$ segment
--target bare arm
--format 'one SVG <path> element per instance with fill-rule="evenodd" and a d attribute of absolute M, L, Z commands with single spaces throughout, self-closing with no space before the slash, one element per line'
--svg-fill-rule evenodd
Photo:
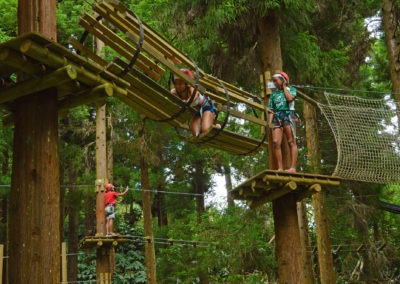
<path fill-rule="evenodd" d="M 123 193 L 119 193 L 119 196 L 123 196 L 128 192 L 129 188 L 128 185 Z"/>
<path fill-rule="evenodd" d="M 288 102 L 292 102 L 295 98 L 290 92 L 287 88 L 287 86 L 286 81 L 283 85 L 283 89 L 286 99 Z"/>

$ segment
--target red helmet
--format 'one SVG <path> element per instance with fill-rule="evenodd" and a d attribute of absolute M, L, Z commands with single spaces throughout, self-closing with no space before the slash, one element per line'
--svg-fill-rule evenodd
<path fill-rule="evenodd" d="M 110 183 L 105 186 L 106 191 L 109 191 L 113 189 L 115 187 Z"/>
<path fill-rule="evenodd" d="M 181 71 L 186 74 L 186 75 L 192 79 L 194 78 L 193 74 L 190 70 L 185 68 L 181 68 L 180 71 Z"/>
<path fill-rule="evenodd" d="M 186 74 L 189 78 L 193 79 L 194 78 L 193 74 L 189 69 L 185 68 L 181 68 L 180 71 Z M 177 79 L 182 79 L 181 76 L 175 74 L 173 77 L 174 81 Z"/>
<path fill-rule="evenodd" d="M 289 78 L 288 74 L 284 73 L 286 72 L 280 71 L 282 72 L 278 72 L 278 74 L 282 75 L 285 79 L 288 84 L 289 82 Z"/>

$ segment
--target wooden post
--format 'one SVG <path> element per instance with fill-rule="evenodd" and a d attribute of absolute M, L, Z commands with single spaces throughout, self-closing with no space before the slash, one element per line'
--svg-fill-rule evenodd
<path fill-rule="evenodd" d="M 0 284 L 2 284 L 3 276 L 3 264 L 4 250 L 4 246 L 2 243 L 0 246 Z"/>
<path fill-rule="evenodd" d="M 276 240 L 276 247 L 275 251 L 278 264 L 278 274 L 280 283 L 305 283 L 305 277 L 303 267 L 303 260 L 301 250 L 300 236 L 298 222 L 296 199 L 293 194 L 287 194 L 273 201 L 273 209 Z M 262 65 L 262 70 L 269 70 L 271 71 L 282 70 L 282 57 L 280 45 L 280 19 L 279 10 L 272 10 L 266 15 L 258 20 L 258 27 L 259 31 L 258 36 L 259 48 Z M 283 164 L 284 168 L 290 168 L 290 156 L 289 147 L 285 135 L 282 144 L 282 150 Z M 268 136 L 269 169 L 277 169 L 276 162 L 272 155 L 273 151 L 271 131 Z M 266 102 L 268 104 L 269 98 L 267 95 Z"/>
<path fill-rule="evenodd" d="M 58 147 L 57 90 L 53 87 L 19 99 L 14 103 L 15 117 L 12 186 L 10 197 L 10 208 L 9 255 L 9 282 L 18 284 L 27 283 L 56 283 L 60 281 L 60 181 Z M 33 31 L 39 32 L 56 41 L 56 0 L 18 0 L 18 30 L 20 35 Z M 19 81 L 25 79 L 19 76 Z"/>
<path fill-rule="evenodd" d="M 62 283 L 68 283 L 67 274 L 68 274 L 67 265 L 67 249 L 66 244 L 64 241 L 61 246 L 62 250 L 61 248 L 62 254 L 61 252 L 62 266 Z"/>
<path fill-rule="evenodd" d="M 300 236 L 301 249 L 303 260 L 303 264 L 304 264 L 303 268 L 305 276 L 305 282 L 309 284 L 315 284 L 315 279 L 313 267 L 312 253 L 311 244 L 309 236 L 308 221 L 306 207 L 306 201 L 298 201 L 297 204 L 297 208 L 299 224 Z"/>
<path fill-rule="evenodd" d="M 97 178 L 96 185 L 97 194 L 96 203 L 96 235 L 101 236 L 106 236 L 106 224 L 104 200 L 105 192 L 105 185 L 107 182 L 107 163 L 106 140 L 106 107 L 105 100 L 97 102 L 96 107 L 96 174 Z M 111 274 L 110 253 L 109 249 L 102 247 L 97 248 L 96 268 L 97 280 L 101 283 L 111 283 Z"/>
<path fill-rule="evenodd" d="M 154 242 L 154 237 L 152 220 L 151 205 L 151 197 L 149 179 L 149 168 L 148 161 L 147 152 L 143 146 L 140 155 L 141 182 L 142 190 L 142 195 L 143 217 L 144 221 L 145 245 L 145 260 L 147 279 L 147 284 L 153 284 L 157 283 L 156 274 L 156 264 Z M 142 124 L 141 129 L 139 132 L 139 138 L 137 138 L 141 140 L 142 145 L 146 145 L 145 120 L 142 120 Z"/>
<path fill-rule="evenodd" d="M 318 259 L 320 280 L 322 284 L 331 283 L 336 283 L 333 261 L 332 251 L 330 239 L 328 219 L 325 203 L 325 195 L 324 191 L 318 191 L 312 197 L 316 228 L 316 233 L 318 252 Z M 306 126 L 306 137 L 308 153 L 308 159 L 310 167 L 314 173 L 319 173 L 320 169 L 320 156 L 319 141 L 317 119 L 317 111 L 315 106 L 307 102 L 304 102 L 304 118 Z"/>

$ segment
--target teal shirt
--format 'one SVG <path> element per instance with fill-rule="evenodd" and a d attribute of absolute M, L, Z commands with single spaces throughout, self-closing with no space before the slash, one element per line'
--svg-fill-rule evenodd
<path fill-rule="evenodd" d="M 271 95 L 270 98 L 269 102 L 268 107 L 269 108 L 275 111 L 295 110 L 294 109 L 294 99 L 291 103 L 287 101 L 283 90 L 274 90 Z M 289 86 L 288 88 L 291 95 L 295 96 L 296 98 L 297 93 L 296 89 L 293 87 Z"/>

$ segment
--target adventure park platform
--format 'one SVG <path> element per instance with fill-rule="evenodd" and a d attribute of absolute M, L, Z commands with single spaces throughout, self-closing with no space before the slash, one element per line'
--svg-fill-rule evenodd
<path fill-rule="evenodd" d="M 322 186 L 334 186 L 336 187 L 340 185 L 340 178 L 331 176 L 305 173 L 292 173 L 283 171 L 265 170 L 264 171 L 250 178 L 231 190 L 230 192 L 233 198 L 239 200 L 246 200 L 251 208 L 259 207 L 263 204 L 274 200 L 288 194 L 292 194 L 296 195 L 296 199 L 299 201 L 313 194 L 322 190 Z"/>

